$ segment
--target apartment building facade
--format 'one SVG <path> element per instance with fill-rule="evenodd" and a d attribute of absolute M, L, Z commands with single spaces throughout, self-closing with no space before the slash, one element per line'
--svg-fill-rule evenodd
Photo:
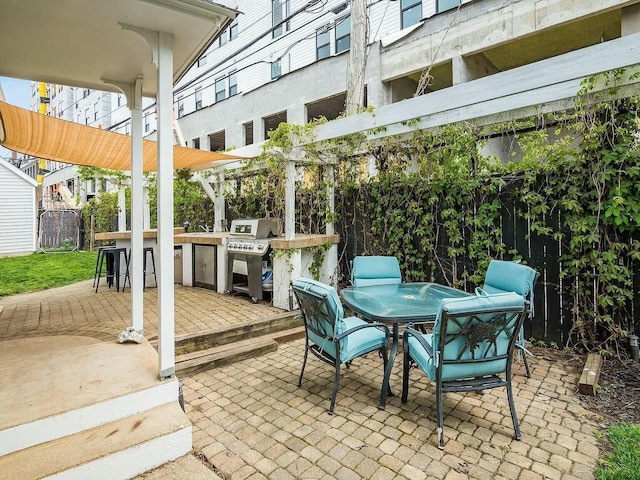
<path fill-rule="evenodd" d="M 257 145 L 268 138 L 268 132 L 283 122 L 302 124 L 319 117 L 334 119 L 344 113 L 351 42 L 351 11 L 354 0 L 217 0 L 220 4 L 241 11 L 240 15 L 207 50 L 174 88 L 174 112 L 182 139 L 190 147 L 214 151 Z M 361 68 L 365 85 L 364 105 L 377 108 L 604 42 L 640 31 L 640 0 L 601 0 L 595 3 L 579 0 L 385 0 L 366 0 L 366 56 Z M 126 134 L 131 132 L 130 115 L 123 95 L 49 85 L 47 113 L 65 119 Z M 148 138 L 155 138 L 156 123 L 154 99 L 145 99 L 143 114 L 143 133 Z M 38 107 L 38 95 L 34 89 L 34 110 Z"/>
<path fill-rule="evenodd" d="M 175 109 L 183 136 L 189 146 L 210 150 L 237 148 L 261 142 L 281 122 L 301 124 L 323 115 L 331 121 L 344 111 L 349 63 L 351 2 L 332 0 L 323 1 L 271 0 L 248 1 L 222 2 L 243 12 L 218 41 L 175 88 Z M 576 0 L 469 0 L 461 2 L 457 0 L 367 0 L 367 44 L 364 74 L 366 89 L 364 104 L 376 108 L 508 70 L 640 31 L 640 0 L 610 0 L 587 2 Z"/>

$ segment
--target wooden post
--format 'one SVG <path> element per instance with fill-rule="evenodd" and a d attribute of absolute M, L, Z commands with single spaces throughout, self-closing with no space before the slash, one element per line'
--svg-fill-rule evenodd
<path fill-rule="evenodd" d="M 352 0 L 351 11 L 350 49 L 349 56 L 347 88 L 345 111 L 348 116 L 357 113 L 358 109 L 364 105 L 364 81 L 366 65 L 367 31 L 366 0 Z"/>
<path fill-rule="evenodd" d="M 603 364 L 603 360 L 600 355 L 592 353 L 588 355 L 582 374 L 579 381 L 579 393 L 592 396 L 596 395 L 596 390 Z"/>

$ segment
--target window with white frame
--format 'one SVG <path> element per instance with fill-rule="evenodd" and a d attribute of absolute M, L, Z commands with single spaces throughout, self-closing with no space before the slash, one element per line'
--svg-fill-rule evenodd
<path fill-rule="evenodd" d="M 281 75 L 281 60 L 279 59 L 271 63 L 271 79 L 273 80 L 279 78 Z"/>
<path fill-rule="evenodd" d="M 150 129 L 150 114 L 145 114 L 144 117 L 144 129 L 145 133 L 148 133 Z"/>
<path fill-rule="evenodd" d="M 204 55 L 200 57 L 199 57 L 197 61 L 197 66 L 200 67 L 204 66 L 207 62 L 207 57 L 208 56 Z"/>
<path fill-rule="evenodd" d="M 195 88 L 195 109 L 198 110 L 202 108 L 202 89 L 200 86 Z"/>
<path fill-rule="evenodd" d="M 89 108 L 86 108 L 85 111 L 85 124 L 88 125 L 89 121 Z"/>
<path fill-rule="evenodd" d="M 94 105 L 94 121 L 97 121 L 98 119 L 98 109 L 99 111 L 98 104 L 99 106 L 98 102 L 95 102 Z"/>
<path fill-rule="evenodd" d="M 422 17 L 422 0 L 401 0 L 401 28 L 403 29 L 415 24 L 421 21 Z"/>
<path fill-rule="evenodd" d="M 217 102 L 225 99 L 226 98 L 225 77 L 221 77 L 215 80 L 215 101 Z"/>
<path fill-rule="evenodd" d="M 229 97 L 231 97 L 237 94 L 238 93 L 237 78 L 236 71 L 233 71 L 229 73 Z"/>
<path fill-rule="evenodd" d="M 236 17 L 229 27 L 229 38 L 230 40 L 234 40 L 238 36 L 239 30 L 238 21 L 238 17 Z"/>
<path fill-rule="evenodd" d="M 177 114 L 178 118 L 181 118 L 184 114 L 184 100 L 183 96 L 179 96 L 178 98 L 177 105 Z"/>
<path fill-rule="evenodd" d="M 335 32 L 335 50 L 336 54 L 348 50 L 350 47 L 350 42 L 351 20 L 350 15 L 336 21 Z"/>
<path fill-rule="evenodd" d="M 272 34 L 273 38 L 276 38 L 280 36 L 285 32 L 289 30 L 290 26 L 288 21 L 283 23 L 283 20 L 290 15 L 290 0 L 272 0 L 272 26 L 275 27 Z"/>
<path fill-rule="evenodd" d="M 438 13 L 458 7 L 461 3 L 460 0 L 437 0 L 437 11 Z"/>
<path fill-rule="evenodd" d="M 316 31 L 316 59 L 319 60 L 326 58 L 330 56 L 330 30 L 328 26 L 326 26 L 321 28 Z"/>

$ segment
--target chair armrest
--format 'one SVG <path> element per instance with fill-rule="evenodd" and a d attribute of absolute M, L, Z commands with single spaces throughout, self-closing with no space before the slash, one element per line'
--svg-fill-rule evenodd
<path fill-rule="evenodd" d="M 381 323 L 375 322 L 365 323 L 349 329 L 336 336 L 335 339 L 339 341 L 340 340 L 356 331 L 367 328 L 377 328 L 383 330 L 387 339 L 390 335 L 390 332 L 387 326 Z"/>
<path fill-rule="evenodd" d="M 403 347 L 406 352 L 408 349 L 408 342 L 409 336 L 414 337 L 421 345 L 425 350 L 430 357 L 434 359 L 434 352 L 432 347 L 425 339 L 422 333 L 412 328 L 406 328 L 403 334 Z"/>

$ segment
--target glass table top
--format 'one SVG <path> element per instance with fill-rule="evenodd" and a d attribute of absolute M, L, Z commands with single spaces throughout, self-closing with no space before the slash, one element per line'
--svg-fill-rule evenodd
<path fill-rule="evenodd" d="M 368 286 L 362 287 L 349 287 L 342 290 L 340 294 L 345 305 L 368 320 L 390 323 L 419 322 L 427 322 L 434 321 L 438 312 L 440 303 L 445 298 L 458 298 L 473 295 L 467 292 L 443 285 L 434 283 L 400 283 L 402 284 Z"/>

